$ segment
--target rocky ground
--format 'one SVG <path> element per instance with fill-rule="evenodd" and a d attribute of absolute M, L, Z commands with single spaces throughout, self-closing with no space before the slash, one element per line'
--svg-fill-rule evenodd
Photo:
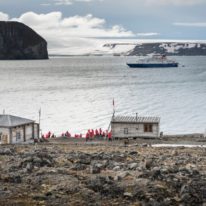
<path fill-rule="evenodd" d="M 175 148 L 156 148 L 145 145 L 133 144 L 126 147 L 121 142 L 117 143 L 91 144 L 83 142 L 81 144 L 73 143 L 65 144 L 64 142 L 55 144 L 55 140 L 53 143 L 43 143 L 36 145 L 15 145 L 6 146 L 0 145 L 0 205 L 77 205 L 105 206 L 108 205 L 131 205 L 148 206 L 189 205 L 191 206 L 206 205 L 206 148 L 187 148 L 183 147 Z"/>

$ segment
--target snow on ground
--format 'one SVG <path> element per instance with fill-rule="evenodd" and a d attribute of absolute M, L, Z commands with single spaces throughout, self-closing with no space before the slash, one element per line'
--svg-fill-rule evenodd
<path fill-rule="evenodd" d="M 202 147 L 206 148 L 206 145 L 202 145 L 190 144 L 153 144 L 152 147 L 184 147 L 191 148 L 198 147 Z"/>
<path fill-rule="evenodd" d="M 194 48 L 196 46 L 200 47 L 201 46 L 199 42 L 198 44 L 196 43 L 181 42 L 179 43 L 164 43 L 160 45 L 160 47 L 166 49 L 167 52 L 170 53 L 178 53 L 178 50 L 182 48 L 183 49 L 187 49 Z M 180 44 L 181 43 L 183 44 Z"/>

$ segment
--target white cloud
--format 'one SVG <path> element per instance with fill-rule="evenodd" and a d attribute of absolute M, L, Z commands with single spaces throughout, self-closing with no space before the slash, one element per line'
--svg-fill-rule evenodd
<path fill-rule="evenodd" d="M 57 5 L 71 5 L 76 2 L 85 2 L 100 1 L 104 1 L 102 0 L 48 0 L 47 3 L 42 3 L 41 5 L 45 6 L 54 5 L 52 4 Z"/>
<path fill-rule="evenodd" d="M 147 33 L 138 33 L 135 35 L 142 37 L 155 36 L 159 35 L 159 33 L 151 32 Z"/>
<path fill-rule="evenodd" d="M 135 36 L 132 31 L 128 31 L 119 25 L 115 25 L 111 27 L 107 27 L 105 20 L 100 18 L 94 17 L 93 15 L 89 14 L 85 16 L 79 16 L 63 17 L 61 12 L 53 12 L 45 14 L 39 14 L 32 12 L 28 12 L 21 15 L 20 17 L 11 19 L 10 20 L 14 21 L 18 21 L 24 23 L 32 28 L 36 31 L 47 40 L 50 54 L 52 53 L 71 54 L 77 54 L 78 52 L 85 53 L 101 49 L 102 43 L 101 45 L 99 40 L 95 38 L 103 38 L 105 37 L 110 38 L 133 37 Z"/>
<path fill-rule="evenodd" d="M 9 19 L 9 15 L 2 12 L 0 12 L 0 21 L 8 21 Z"/>
<path fill-rule="evenodd" d="M 23 14 L 18 18 L 14 18 L 10 20 L 14 21 L 18 21 L 23 23 L 33 28 L 38 30 L 38 31 L 50 29 L 54 28 L 58 28 L 62 20 L 62 13 L 60 12 L 53 12 L 45 14 L 37 14 L 33 12 L 28 12 Z"/>
<path fill-rule="evenodd" d="M 145 1 L 147 5 L 166 5 L 170 4 L 177 5 L 191 5 L 189 6 L 200 4 L 205 4 L 206 2 L 206 0 L 147 0 Z"/>
<path fill-rule="evenodd" d="M 18 18 L 10 19 L 24 23 L 33 28 L 40 33 L 47 35 L 54 33 L 62 37 L 68 37 L 66 38 L 73 37 L 102 37 L 132 37 L 135 35 L 130 31 L 125 30 L 122 26 L 116 25 L 110 28 L 107 27 L 104 19 L 97 18 L 89 14 L 85 16 L 81 16 L 75 15 L 77 16 L 67 17 L 63 18 L 62 13 L 60 12 L 53 12 L 45 14 L 37 14 L 33 12 L 28 12 L 23 14 Z"/>
<path fill-rule="evenodd" d="M 135 0 L 141 4 L 145 4 L 149 6 L 171 5 L 182 6 L 184 5 L 189 6 L 191 6 L 201 4 L 206 4 L 206 0 Z M 86 2 L 101 1 L 105 1 L 103 0 L 49 0 L 50 4 L 61 5 L 70 5 L 76 2 Z"/>
<path fill-rule="evenodd" d="M 71 0 L 54 0 L 54 4 L 57 5 L 70 5 L 74 2 Z"/>
<path fill-rule="evenodd" d="M 191 27 L 206 27 L 206 22 L 176 22 L 172 24 L 176 26 Z"/>

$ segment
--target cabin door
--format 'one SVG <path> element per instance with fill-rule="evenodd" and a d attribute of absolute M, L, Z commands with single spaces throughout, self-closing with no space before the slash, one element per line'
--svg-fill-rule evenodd
<path fill-rule="evenodd" d="M 9 142 L 8 135 L 2 135 L 1 138 L 1 143 L 4 144 L 9 144 Z"/>

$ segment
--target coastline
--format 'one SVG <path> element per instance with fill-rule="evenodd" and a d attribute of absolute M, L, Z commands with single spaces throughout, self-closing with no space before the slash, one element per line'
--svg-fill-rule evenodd
<path fill-rule="evenodd" d="M 130 138 L 129 141 L 128 146 L 139 146 L 143 145 L 147 146 L 156 145 L 172 145 L 170 146 L 179 145 L 197 145 L 201 146 L 202 145 L 206 145 L 206 138 L 203 134 L 199 133 L 195 133 L 191 134 L 187 134 L 165 135 L 163 137 L 159 138 L 138 138 L 134 139 Z M 85 138 L 74 138 L 62 137 L 58 137 L 53 139 L 53 138 L 47 140 L 52 144 L 81 144 L 86 144 L 103 145 L 107 144 L 113 146 L 120 146 L 124 144 L 125 139 L 120 139 L 114 140 L 110 142 L 104 139 L 96 138 L 87 142 Z"/>

